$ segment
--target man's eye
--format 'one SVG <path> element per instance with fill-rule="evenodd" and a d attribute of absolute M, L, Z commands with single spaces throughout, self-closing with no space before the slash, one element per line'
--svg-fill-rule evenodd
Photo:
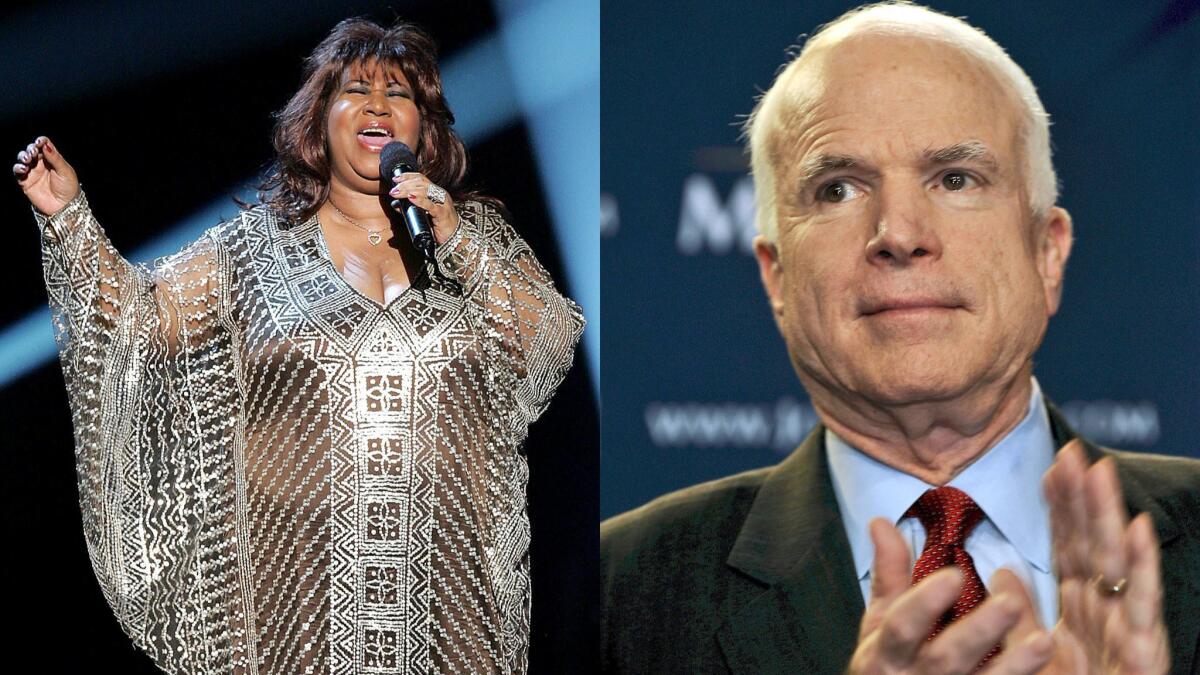
<path fill-rule="evenodd" d="M 409 98 L 409 94 L 407 92 L 399 91 L 393 91 L 388 93 L 388 96 L 397 96 L 407 98 Z"/>
<path fill-rule="evenodd" d="M 352 88 L 347 90 L 348 93 L 359 94 L 366 94 L 369 92 L 365 89 L 361 88 Z"/>
<path fill-rule="evenodd" d="M 976 183 L 975 179 L 967 173 L 959 171 L 953 171 L 943 174 L 940 182 L 942 187 L 949 191 L 960 191 L 969 187 Z"/>
<path fill-rule="evenodd" d="M 839 203 L 852 199 L 860 194 L 857 188 L 847 181 L 834 181 L 820 188 L 817 196 L 819 201 L 834 203 Z"/>

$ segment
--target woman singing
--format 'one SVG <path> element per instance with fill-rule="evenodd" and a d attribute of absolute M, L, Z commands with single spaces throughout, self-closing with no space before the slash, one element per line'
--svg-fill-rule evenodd
<path fill-rule="evenodd" d="M 172 256 L 138 267 L 121 258 L 93 216 L 74 171 L 50 140 L 41 136 L 19 155 L 12 171 L 34 208 L 41 234 L 45 276 L 74 423 L 78 480 L 86 541 L 97 578 L 123 629 L 163 669 L 172 673 L 518 673 L 526 671 L 530 601 L 525 459 L 519 446 L 567 371 L 584 322 L 577 305 L 562 296 L 494 201 L 464 193 L 466 155 L 443 95 L 432 41 L 410 24 L 382 28 L 364 19 L 341 22 L 306 61 L 304 83 L 277 118 L 274 168 L 255 204 Z M 417 251 L 389 202 L 404 198 L 428 212 L 436 241 L 436 273 Z M 419 171 L 380 181 L 380 150 L 393 141 L 413 149 Z"/>

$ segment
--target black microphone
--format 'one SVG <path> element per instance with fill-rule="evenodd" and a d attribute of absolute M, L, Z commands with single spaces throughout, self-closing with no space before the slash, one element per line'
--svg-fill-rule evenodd
<path fill-rule="evenodd" d="M 409 234 L 417 249 L 422 252 L 426 260 L 436 266 L 434 254 L 435 243 L 428 213 L 423 209 L 413 204 L 407 199 L 392 199 L 391 207 L 402 214 Z M 380 154 L 380 178 L 384 195 L 396 186 L 393 179 L 403 173 L 418 171 L 418 162 L 413 152 L 405 143 L 396 141 L 385 145 Z"/>

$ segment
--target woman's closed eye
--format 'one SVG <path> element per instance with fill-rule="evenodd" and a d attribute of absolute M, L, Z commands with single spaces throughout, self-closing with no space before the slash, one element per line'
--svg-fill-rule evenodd
<path fill-rule="evenodd" d="M 396 97 L 411 98 L 410 93 L 405 90 L 394 90 L 387 91 L 387 96 L 392 97 Z M 346 90 L 349 94 L 367 95 L 371 93 L 369 89 L 362 87 L 354 87 Z"/>

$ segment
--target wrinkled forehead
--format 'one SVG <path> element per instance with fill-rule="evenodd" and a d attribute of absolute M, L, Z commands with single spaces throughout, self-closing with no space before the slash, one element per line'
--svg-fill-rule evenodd
<path fill-rule="evenodd" d="M 768 149 L 773 163 L 779 170 L 818 143 L 833 144 L 840 153 L 868 155 L 886 145 L 890 151 L 905 147 L 912 151 L 950 145 L 970 139 L 982 139 L 1005 159 L 1015 160 L 1021 112 L 1015 93 L 977 57 L 957 46 L 936 40 L 903 34 L 869 33 L 857 34 L 815 46 L 786 68 L 774 86 Z"/>

